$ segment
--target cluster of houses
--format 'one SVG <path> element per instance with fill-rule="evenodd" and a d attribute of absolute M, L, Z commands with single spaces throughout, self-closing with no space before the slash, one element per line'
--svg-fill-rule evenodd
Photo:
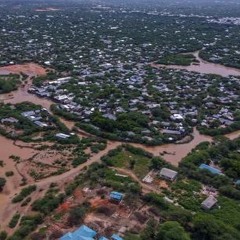
<path fill-rule="evenodd" d="M 44 108 L 40 109 L 21 112 L 21 116 L 32 122 L 35 125 L 40 128 L 44 129 L 48 129 L 51 127 L 56 127 L 52 120 L 51 121 L 50 113 Z M 18 119 L 14 117 L 6 117 L 0 119 L 0 123 L 4 125 L 11 125 L 19 123 L 19 119 Z M 70 138 L 76 134 L 74 133 L 70 133 L 68 134 L 59 132 L 55 134 L 55 138 L 61 140 L 66 140 Z"/>
<path fill-rule="evenodd" d="M 204 193 L 209 196 L 201 203 L 201 207 L 205 210 L 209 210 L 213 208 L 217 203 L 218 201 L 216 197 L 216 194 L 213 194 L 217 191 L 209 191 Z M 159 173 L 159 177 L 161 178 L 172 182 L 175 181 L 178 175 L 178 172 L 174 170 L 167 168 L 162 168 Z M 201 164 L 199 167 L 199 169 L 203 169 L 208 171 L 214 174 L 222 175 L 222 172 L 218 169 L 210 166 L 206 164 Z M 143 182 L 145 182 L 149 184 L 152 183 L 154 179 L 148 174 L 143 180 Z M 166 197 L 164 199 L 168 202 L 169 202 L 173 203 L 174 202 L 170 199 Z M 240 180 L 239 183 L 240 185 Z"/>
<path fill-rule="evenodd" d="M 94 230 L 85 225 L 82 225 L 82 226 L 73 232 L 69 232 L 64 235 L 59 239 L 62 240 L 123 240 L 123 238 L 119 236 L 121 235 L 115 233 L 109 238 L 103 236 Z M 120 204 L 124 197 L 124 194 L 121 193 L 116 191 L 111 191 L 109 197 L 109 201 L 114 202 L 112 203 Z"/>
<path fill-rule="evenodd" d="M 240 25 L 240 18 L 238 17 L 225 17 L 221 18 L 213 19 L 208 19 L 208 22 L 213 23 L 223 24 L 234 25 Z"/>
<path fill-rule="evenodd" d="M 212 76 L 180 70 L 160 69 L 152 69 L 155 78 L 146 82 L 148 75 L 144 64 L 133 65 L 133 69 L 127 69 L 121 64 L 114 65 L 105 63 L 104 68 L 100 73 L 93 74 L 85 71 L 78 77 L 66 77 L 45 83 L 40 87 L 32 86 L 28 91 L 41 97 L 45 97 L 49 98 L 57 103 L 59 108 L 75 115 L 84 122 L 90 124 L 96 128 L 91 121 L 92 114 L 96 111 L 100 112 L 104 118 L 114 121 L 123 113 L 138 112 L 148 117 L 149 120 L 148 127 L 142 129 L 140 133 L 133 130 L 125 133 L 126 138 L 134 138 L 135 134 L 140 134 L 142 138 L 148 138 L 150 141 L 154 139 L 156 133 L 165 135 L 172 141 L 181 139 L 189 134 L 189 130 L 192 126 L 197 125 L 208 128 L 229 126 L 236 122 L 234 114 L 238 109 L 234 109 L 226 106 L 230 103 L 237 105 L 239 98 L 236 88 L 232 87 L 240 80 L 232 76 L 230 81 L 227 82 L 223 79 L 217 80 Z M 218 92 L 211 96 L 211 88 L 213 85 L 218 87 Z M 199 98 L 199 94 L 204 92 L 205 98 Z M 218 125 L 212 125 L 217 121 Z M 115 70 L 117 73 L 112 74 Z M 202 109 L 204 109 L 204 116 L 202 110 Z M 214 110 L 215 114 L 211 114 Z"/>
<path fill-rule="evenodd" d="M 29 60 L 33 59 L 48 66 L 58 69 L 63 72 L 71 72 L 78 77 L 78 81 L 73 81 L 69 76 L 52 81 L 40 87 L 31 87 L 29 91 L 41 97 L 50 98 L 59 103 L 59 107 L 68 112 L 73 113 L 85 122 L 89 122 L 93 111 L 100 111 L 104 117 L 113 121 L 117 120 L 119 114 L 127 112 L 140 112 L 149 118 L 149 125 L 139 133 L 135 129 L 125 133 L 126 139 L 133 139 L 136 134 L 151 141 L 159 133 L 159 138 L 167 136 L 170 140 L 174 141 L 182 138 L 188 134 L 189 127 L 198 124 L 207 127 L 212 127 L 211 122 L 217 119 L 224 126 L 228 126 L 235 122 L 233 109 L 229 109 L 227 114 L 220 112 L 230 101 L 232 105 L 238 102 L 238 97 L 237 89 L 228 87 L 235 84 L 239 80 L 229 76 L 229 81 L 218 80 L 219 82 L 212 81 L 214 77 L 180 70 L 152 69 L 150 74 L 147 69 L 151 63 L 157 60 L 156 56 L 187 51 L 186 46 L 204 45 L 207 36 L 201 36 L 198 31 L 192 30 L 184 31 L 184 21 L 182 41 L 175 41 L 169 29 L 174 29 L 180 34 L 178 25 L 167 21 L 165 25 L 153 23 L 152 18 L 159 22 L 158 14 L 162 17 L 170 17 L 170 15 L 153 11 L 143 12 L 146 18 L 141 19 L 146 27 L 143 32 L 142 23 L 132 31 L 126 31 L 126 24 L 132 20 L 132 11 L 120 9 L 118 13 L 111 9 L 98 9 L 97 12 L 101 20 L 97 25 L 91 22 L 79 20 L 85 17 L 90 17 L 94 10 L 90 8 L 85 11 L 79 11 L 79 16 L 62 11 L 47 14 L 41 32 L 38 28 L 39 21 L 43 21 L 37 12 L 30 14 L 28 10 L 19 17 L 13 15 L 11 19 L 6 16 L 1 17 L 8 19 L 5 23 L 6 27 L 2 31 L 3 39 L 11 38 L 11 41 L 2 41 L 0 45 L 2 50 L 0 64 L 8 63 L 1 60 L 10 58 L 8 53 L 10 48 L 14 52 L 13 59 Z M 123 11 L 126 18 L 117 18 L 114 24 L 109 23 L 114 19 L 109 19 L 99 13 L 112 11 L 114 16 Z M 219 91 L 216 97 L 209 90 L 214 82 Z M 55 14 L 70 24 L 67 26 L 58 22 Z M 159 43 L 159 32 L 163 33 L 162 37 L 167 41 Z M 139 43 L 135 43 L 133 35 L 138 34 Z M 155 110 L 160 108 L 165 114 L 156 114 Z M 208 109 L 214 109 L 216 117 L 209 113 Z M 21 31 L 21 26 L 33 26 Z M 106 34 L 101 29 L 108 29 L 111 34 Z M 203 100 L 198 94 L 207 93 Z M 203 117 L 201 110 L 202 106 L 205 110 Z M 8 29 L 7 24 L 13 22 Z M 71 24 L 77 20 L 78 24 Z M 134 20 L 134 25 L 139 23 Z M 186 15 L 185 21 L 189 20 Z"/>
<path fill-rule="evenodd" d="M 44 128 L 51 126 L 52 124 L 50 121 L 49 122 L 45 116 L 44 119 L 42 113 L 44 112 L 46 117 L 46 114 L 48 114 L 48 111 L 45 109 L 40 109 L 38 110 L 34 110 L 22 112 L 21 115 L 29 120 L 39 127 Z"/>
<path fill-rule="evenodd" d="M 201 125 L 202 126 L 206 126 L 204 127 L 210 128 L 214 122 L 216 122 L 220 125 L 224 127 L 230 126 L 235 122 L 234 120 L 233 111 L 229 110 L 229 107 L 222 107 L 217 114 L 210 115 L 206 117 L 206 118 L 202 120 Z M 210 106 L 210 104 L 207 105 Z"/>

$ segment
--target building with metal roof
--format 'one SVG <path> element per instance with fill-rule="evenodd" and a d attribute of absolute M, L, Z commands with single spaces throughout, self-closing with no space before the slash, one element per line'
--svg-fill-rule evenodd
<path fill-rule="evenodd" d="M 217 199 L 213 196 L 211 195 L 201 203 L 201 207 L 206 210 L 210 210 L 217 202 Z"/>
<path fill-rule="evenodd" d="M 98 239 L 100 240 L 109 240 L 109 239 L 103 236 Z"/>
<path fill-rule="evenodd" d="M 118 192 L 112 191 L 110 194 L 110 199 L 116 201 L 120 202 L 123 198 L 123 194 Z"/>
<path fill-rule="evenodd" d="M 123 240 L 123 238 L 122 238 L 118 235 L 117 234 L 113 234 L 111 237 L 111 240 Z"/>
<path fill-rule="evenodd" d="M 171 169 L 166 168 L 162 168 L 159 174 L 161 176 L 159 177 L 166 178 L 164 179 L 170 180 L 172 181 L 176 179 L 178 172 L 175 171 Z"/>
<path fill-rule="evenodd" d="M 94 238 L 97 234 L 97 232 L 90 228 L 85 225 L 83 225 L 75 231 L 74 232 L 70 232 L 61 237 L 60 240 L 94 240 Z"/>
<path fill-rule="evenodd" d="M 222 174 L 220 170 L 216 168 L 210 166 L 206 164 L 201 164 L 199 167 L 200 169 L 207 170 L 213 174 L 218 174 L 218 175 Z"/>

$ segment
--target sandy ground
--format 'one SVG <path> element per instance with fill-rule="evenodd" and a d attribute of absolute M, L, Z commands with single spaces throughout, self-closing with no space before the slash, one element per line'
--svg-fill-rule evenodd
<path fill-rule="evenodd" d="M 100 162 L 100 158 L 104 155 L 110 150 L 115 148 L 122 144 L 120 143 L 109 143 L 108 148 L 91 157 L 87 162 L 83 164 L 76 168 L 71 169 L 71 170 L 60 175 L 50 177 L 39 181 L 35 183 L 33 183 L 37 185 L 38 190 L 41 189 L 45 190 L 48 189 L 49 185 L 52 183 L 57 183 L 62 184 L 67 183 L 73 180 L 75 176 L 79 174 L 79 172 L 90 165 L 95 162 Z M 20 185 L 14 187 L 13 183 L 9 182 L 7 185 L 6 189 L 8 189 L 8 191 L 4 193 L 4 192 L 0 194 L 0 218 L 1 228 L 10 231 L 10 230 L 7 226 L 11 218 L 17 210 L 18 211 L 26 213 L 27 213 L 26 208 L 28 209 L 28 207 L 22 208 L 24 207 L 20 207 L 20 204 L 13 204 L 12 205 L 11 200 L 14 196 L 16 194 L 23 188 L 19 186 Z M 44 191 L 37 191 L 38 193 L 32 195 L 32 201 L 38 199 L 44 195 Z M 9 168 L 14 167 L 9 165 Z M 2 138 L 0 135 L 0 139 Z"/>
<path fill-rule="evenodd" d="M 0 75 L 2 71 L 3 72 L 7 72 L 11 73 L 20 74 L 21 72 L 27 75 L 46 75 L 47 72 L 46 69 L 39 65 L 34 63 L 25 63 L 27 64 L 10 65 L 2 67 L 0 67 Z"/>

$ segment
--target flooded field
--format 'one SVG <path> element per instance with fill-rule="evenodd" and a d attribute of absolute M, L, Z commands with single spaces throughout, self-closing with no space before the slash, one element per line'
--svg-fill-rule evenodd
<path fill-rule="evenodd" d="M 227 77 L 231 75 L 236 76 L 240 76 L 240 69 L 233 68 L 229 67 L 226 67 L 220 64 L 216 64 L 205 61 L 199 57 L 199 51 L 195 51 L 197 52 L 190 53 L 188 54 L 193 54 L 199 62 L 198 64 L 193 64 L 189 66 L 172 65 L 168 65 L 158 64 L 152 63 L 151 66 L 156 67 L 162 67 L 170 69 L 179 69 L 196 72 L 206 74 L 215 74 L 220 75 L 224 77 Z"/>
<path fill-rule="evenodd" d="M 15 164 L 14 160 L 9 158 L 9 156 L 13 155 L 18 156 L 23 159 L 26 159 L 34 155 L 36 152 L 34 149 L 21 147 L 14 145 L 13 141 L 6 138 L 0 135 L 0 160 L 4 162 L 4 166 L 0 168 L 0 175 L 5 177 L 5 173 L 9 171 L 13 171 L 14 175 L 10 177 L 7 178 L 7 181 L 5 186 L 3 190 L 0 195 L 0 214 L 1 216 L 7 202 L 9 202 L 10 197 L 15 193 L 18 192 L 19 186 L 21 182 L 22 178 L 21 174 L 20 174 L 15 165 Z M 27 146 L 27 143 L 23 145 Z"/>

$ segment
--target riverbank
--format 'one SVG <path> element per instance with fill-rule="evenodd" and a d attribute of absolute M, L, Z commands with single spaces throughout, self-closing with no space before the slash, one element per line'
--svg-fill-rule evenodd
<path fill-rule="evenodd" d="M 201 73 L 206 74 L 214 74 L 219 75 L 223 77 L 227 77 L 231 75 L 236 76 L 240 76 L 240 69 L 236 69 L 231 67 L 227 67 L 220 64 L 216 64 L 208 62 L 202 59 L 199 55 L 200 51 L 196 51 L 196 52 L 185 53 L 187 54 L 191 54 L 195 57 L 198 62 L 198 64 L 195 63 L 195 62 L 190 65 L 191 66 L 171 65 L 166 65 L 153 63 L 149 64 L 153 67 L 158 68 L 164 68 L 173 69 L 184 70 Z"/>

